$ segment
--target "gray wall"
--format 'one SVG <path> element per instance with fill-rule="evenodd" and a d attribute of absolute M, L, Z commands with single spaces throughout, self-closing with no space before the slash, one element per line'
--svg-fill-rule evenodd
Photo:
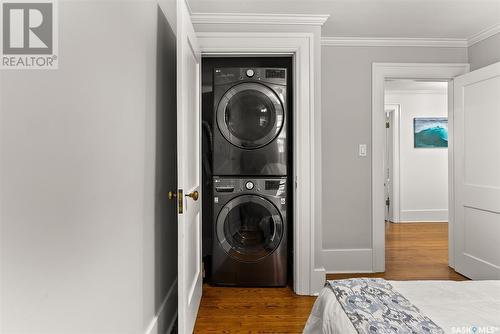
<path fill-rule="evenodd" d="M 322 46 L 322 140 L 323 150 L 322 154 L 323 186 L 323 248 L 348 250 L 339 254 L 345 258 L 336 262 L 343 264 L 350 254 L 349 249 L 371 249 L 371 98 L 372 62 L 430 62 L 467 63 L 467 50 L 462 48 L 406 47 L 348 47 Z M 358 157 L 358 145 L 363 143 L 368 144 L 368 157 Z M 342 270 L 350 270 L 347 268 L 331 268 L 331 263 L 323 256 L 327 271 Z M 368 251 L 361 256 L 371 256 Z M 372 260 L 363 262 L 370 264 Z"/>
<path fill-rule="evenodd" d="M 500 61 L 500 32 L 471 46 L 468 49 L 468 55 L 471 71 Z"/>
<path fill-rule="evenodd" d="M 50 71 L 35 70 L 1 71 L 0 129 L 1 277 L 1 312 L 0 333 L 143 333 L 154 317 L 162 298 L 155 289 L 155 200 L 156 33 L 157 3 L 153 1 L 119 3 L 115 1 L 79 2 L 61 1 L 59 5 L 59 69 Z M 160 293 L 164 295 L 167 287 L 160 287 Z"/>

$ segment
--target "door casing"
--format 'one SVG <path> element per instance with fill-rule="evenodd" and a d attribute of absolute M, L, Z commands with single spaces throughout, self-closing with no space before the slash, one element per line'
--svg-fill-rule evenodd
<path fill-rule="evenodd" d="M 453 140 L 453 78 L 469 72 L 470 66 L 466 63 L 372 63 L 372 70 L 372 272 L 385 272 L 385 251 L 384 218 L 385 203 L 384 194 L 384 161 L 385 137 L 384 119 L 385 103 L 385 92 L 384 88 L 386 79 L 419 79 L 448 81 L 448 117 L 449 139 L 448 155 L 449 213 L 448 233 L 449 247 L 449 266 L 454 268 L 454 253 L 453 212 L 454 194 L 453 183 L 454 177 Z"/>
<path fill-rule="evenodd" d="M 316 145 L 318 140 L 315 121 L 319 116 L 319 108 L 315 109 L 314 76 L 314 41 L 315 35 L 311 33 L 270 33 L 228 32 L 202 32 L 197 35 L 203 57 L 218 56 L 233 57 L 264 56 L 280 56 L 289 55 L 293 56 L 294 83 L 292 116 L 294 120 L 293 154 L 294 158 L 293 179 L 295 184 L 294 209 L 294 231 L 293 288 L 296 293 L 302 295 L 313 295 L 318 293 L 323 286 L 326 278 L 325 270 L 320 264 L 318 256 L 321 243 L 316 242 L 317 236 L 321 234 L 321 197 L 320 164 L 321 160 Z"/>

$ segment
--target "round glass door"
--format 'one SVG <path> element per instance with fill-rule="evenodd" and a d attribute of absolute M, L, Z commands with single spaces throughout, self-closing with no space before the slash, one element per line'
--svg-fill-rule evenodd
<path fill-rule="evenodd" d="M 241 148 L 249 149 L 253 149 L 261 147 L 274 140 L 281 130 L 284 119 L 284 113 L 282 105 L 279 98 L 271 89 L 264 85 L 256 83 L 243 83 L 233 87 L 226 92 L 219 103 L 217 110 L 217 121 L 219 128 L 226 139 L 233 144 Z"/>
<path fill-rule="evenodd" d="M 235 198 L 228 202 L 220 212 L 217 222 L 217 236 L 221 245 L 230 256 L 239 260 L 246 261 L 257 261 L 272 253 L 278 247 L 283 235 L 283 223 L 280 214 L 274 205 L 264 198 L 254 195 L 244 195 Z"/>

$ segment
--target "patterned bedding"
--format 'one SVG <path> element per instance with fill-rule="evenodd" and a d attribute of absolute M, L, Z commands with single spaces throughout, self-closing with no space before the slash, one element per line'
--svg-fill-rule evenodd
<path fill-rule="evenodd" d="M 393 289 L 392 285 L 384 279 L 374 278 L 357 278 L 355 279 L 328 281 L 327 283 L 331 288 L 346 314 L 359 334 L 386 333 L 414 334 L 418 333 L 435 334 L 441 334 L 445 332 L 425 315 L 415 306 L 401 294 Z"/>
<path fill-rule="evenodd" d="M 421 331 L 414 332 L 429 334 L 433 333 L 423 328 L 433 329 L 446 334 L 471 333 L 489 333 L 500 334 L 500 280 L 454 282 L 456 281 L 390 281 L 376 280 L 368 284 L 365 279 L 347 283 L 343 281 L 332 288 L 330 282 L 320 291 L 304 329 L 305 334 L 360 334 L 359 327 L 367 333 L 381 334 L 388 333 L 401 333 L 409 328 L 398 329 L 402 319 L 415 319 L 410 322 L 410 328 L 414 328 L 420 322 L 424 326 Z M 373 321 L 371 313 L 377 314 L 384 320 L 383 324 L 375 321 L 375 326 L 363 328 L 363 324 Z M 412 306 L 419 310 L 418 315 L 413 315 Z M 334 292 L 334 288 L 343 301 L 343 306 Z M 387 327 L 385 321 L 397 324 Z M 426 317 L 432 321 L 433 325 L 425 322 Z M 371 284 L 379 289 L 367 288 Z M 406 306 L 410 307 L 410 312 L 405 312 Z M 391 294 L 398 298 L 390 298 Z M 373 295 L 378 296 L 374 300 Z M 353 325 L 353 319 L 357 326 Z"/>

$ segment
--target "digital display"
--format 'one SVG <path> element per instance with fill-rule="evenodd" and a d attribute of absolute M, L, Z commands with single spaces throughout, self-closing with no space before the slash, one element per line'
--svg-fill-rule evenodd
<path fill-rule="evenodd" d="M 216 187 L 216 191 L 222 193 L 232 192 L 234 191 L 234 187 L 230 186 L 219 186 L 221 187 Z"/>
<path fill-rule="evenodd" d="M 266 182 L 265 180 L 265 189 L 268 190 L 278 190 L 280 186 L 280 180 L 274 181 L 267 180 Z"/>
<path fill-rule="evenodd" d="M 286 78 L 286 74 L 285 70 L 270 69 L 266 69 L 265 74 L 266 78 L 273 78 L 284 79 Z"/>

